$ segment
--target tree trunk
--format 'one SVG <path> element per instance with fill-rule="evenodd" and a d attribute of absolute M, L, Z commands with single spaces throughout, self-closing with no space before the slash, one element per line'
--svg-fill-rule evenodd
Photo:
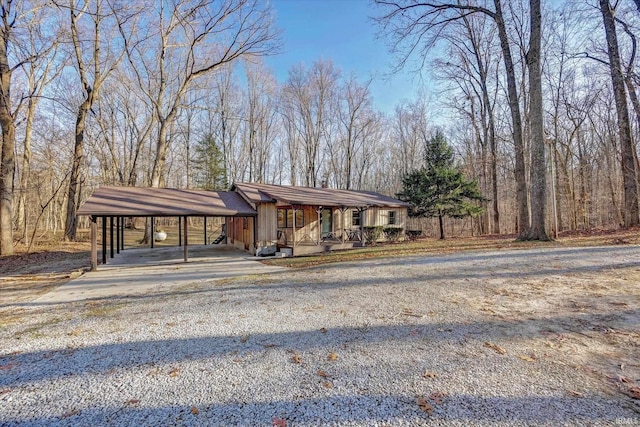
<path fill-rule="evenodd" d="M 438 216 L 439 223 L 440 239 L 443 240 L 445 239 L 445 236 L 443 222 L 443 216 L 440 212 Z"/>
<path fill-rule="evenodd" d="M 518 207 L 517 221 L 518 227 L 518 239 L 523 240 L 529 237 L 529 214 L 527 196 L 522 123 L 513 61 L 510 48 L 507 32 L 502 13 L 501 0 L 494 0 L 496 11 L 495 16 L 495 20 L 498 30 L 502 50 L 506 73 L 508 96 L 508 102 L 512 119 L 514 147 L 515 151 L 515 169 L 516 191 L 516 200 Z"/>
<path fill-rule="evenodd" d="M 624 227 L 631 227 L 640 225 L 640 221 L 637 188 L 637 176 L 633 142 L 631 136 L 624 77 L 622 71 L 614 18 L 610 5 L 608 0 L 599 0 L 606 35 L 611 76 L 618 120 L 618 127 L 621 150 L 621 163 L 623 176 L 624 198 Z"/>
<path fill-rule="evenodd" d="M 166 156 L 168 148 L 167 137 L 168 120 L 163 120 L 159 119 L 159 131 L 157 143 L 154 163 L 152 171 L 151 184 L 151 188 L 159 188 L 165 171 L 166 163 Z"/>
<path fill-rule="evenodd" d="M 29 184 L 31 155 L 32 155 L 31 146 L 36 101 L 30 98 L 27 109 L 27 115 L 25 129 L 24 143 L 22 165 L 20 179 L 20 197 L 18 201 L 18 225 L 22 232 L 22 239 L 25 243 L 28 236 L 28 215 L 26 210 L 27 196 L 27 189 Z"/>
<path fill-rule="evenodd" d="M 546 231 L 546 173 L 545 148 L 543 122 L 543 110 L 541 68 L 541 9 L 540 0 L 530 0 L 530 44 L 529 51 L 526 56 L 529 75 L 530 96 L 529 107 L 531 134 L 531 224 L 528 236 L 529 240 L 549 240 Z"/>
<path fill-rule="evenodd" d="M 81 105 L 78 112 L 76 123 L 74 151 L 68 192 L 66 221 L 65 226 L 65 240 L 72 241 L 76 241 L 77 227 L 77 216 L 76 214 L 78 206 L 78 193 L 80 182 L 80 171 L 84 155 L 84 132 L 86 125 L 86 119 L 91 106 L 91 99 L 92 93 L 90 92 Z"/>
<path fill-rule="evenodd" d="M 14 254 L 13 237 L 13 199 L 15 164 L 15 126 L 14 119 L 11 113 L 11 101 L 10 92 L 12 72 L 8 62 L 7 51 L 7 46 L 9 39 L 8 28 L 1 28 L 0 33 L 0 126 L 2 130 L 2 147 L 0 157 L 0 255 L 10 255 Z"/>

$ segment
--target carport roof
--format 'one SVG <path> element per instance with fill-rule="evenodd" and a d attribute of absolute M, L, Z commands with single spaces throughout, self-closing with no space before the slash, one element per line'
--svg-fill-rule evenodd
<path fill-rule="evenodd" d="M 237 192 L 197 190 L 187 190 L 164 188 L 151 188 L 104 186 L 95 190 L 92 196 L 78 209 L 78 215 L 105 216 L 130 216 L 135 217 L 156 216 L 256 216 L 256 212 Z"/>

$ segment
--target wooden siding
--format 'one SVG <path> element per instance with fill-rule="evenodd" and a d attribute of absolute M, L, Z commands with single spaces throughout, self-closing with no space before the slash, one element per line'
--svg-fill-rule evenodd
<path fill-rule="evenodd" d="M 277 210 L 275 204 L 271 203 L 262 203 L 257 206 L 258 217 L 257 215 L 257 242 L 258 246 L 267 246 L 276 244 L 277 238 Z"/>
<path fill-rule="evenodd" d="M 232 218 L 227 218 L 227 243 L 232 245 L 238 249 L 245 250 L 254 255 L 256 250 L 253 243 L 254 239 L 253 231 L 254 229 L 254 217 L 234 217 Z"/>
<path fill-rule="evenodd" d="M 372 227 L 376 226 L 389 227 L 406 228 L 407 216 L 407 208 L 369 208 L 361 213 L 361 222 L 363 227 Z M 344 222 L 341 221 L 341 211 L 337 209 L 334 212 L 334 229 L 337 231 L 342 228 L 349 230 L 359 229 L 359 226 L 353 226 L 352 221 L 353 213 L 357 209 L 347 209 L 344 213 Z M 396 212 L 396 219 L 395 224 L 389 225 L 389 211 L 393 211 Z"/>

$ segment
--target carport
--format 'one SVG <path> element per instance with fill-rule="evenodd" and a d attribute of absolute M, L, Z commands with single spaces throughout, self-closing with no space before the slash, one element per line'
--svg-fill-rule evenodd
<path fill-rule="evenodd" d="M 110 256 L 114 258 L 114 250 L 119 253 L 124 247 L 124 218 L 149 217 L 178 217 L 180 234 L 179 241 L 183 246 L 184 262 L 188 262 L 188 234 L 187 217 L 256 217 L 257 213 L 238 193 L 225 191 L 189 190 L 162 188 L 149 188 L 104 186 L 96 189 L 94 193 L 78 211 L 78 215 L 90 216 L 91 244 L 91 271 L 97 270 L 98 260 L 97 237 L 97 219 L 102 218 L 102 263 L 107 264 L 107 227 L 109 230 Z M 151 241 L 153 242 L 153 222 L 152 220 Z M 254 228 L 256 221 L 251 221 Z"/>

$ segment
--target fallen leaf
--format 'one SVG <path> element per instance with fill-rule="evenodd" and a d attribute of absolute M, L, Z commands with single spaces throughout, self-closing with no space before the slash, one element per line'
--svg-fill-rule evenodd
<path fill-rule="evenodd" d="M 291 362 L 292 362 L 296 364 L 301 364 L 302 362 L 302 357 L 297 353 L 296 353 L 290 358 Z"/>
<path fill-rule="evenodd" d="M 0 396 L 1 396 L 5 394 L 10 392 L 11 390 L 10 388 L 6 388 L 4 389 L 0 389 Z"/>
<path fill-rule="evenodd" d="M 496 344 L 489 342 L 485 342 L 484 345 L 485 347 L 493 349 L 493 350 L 502 355 L 505 354 L 506 354 L 506 350 Z"/>
<path fill-rule="evenodd" d="M 429 378 L 433 379 L 437 377 L 438 376 L 437 373 L 426 370 L 425 371 L 422 375 L 423 378 Z"/>
<path fill-rule="evenodd" d="M 125 404 L 130 405 L 134 405 L 139 403 L 141 401 L 138 399 L 130 399 L 125 402 Z"/>
<path fill-rule="evenodd" d="M 68 418 L 79 414 L 79 412 L 77 409 L 73 409 L 73 410 L 66 412 L 62 414 L 62 418 Z"/>
<path fill-rule="evenodd" d="M 274 417 L 272 420 L 272 426 L 279 427 L 286 427 L 287 425 L 287 421 L 278 417 Z"/>
<path fill-rule="evenodd" d="M 330 381 L 325 381 L 321 383 L 323 387 L 331 389 L 332 387 L 333 389 L 333 383 Z"/>
<path fill-rule="evenodd" d="M 581 398 L 584 397 L 583 393 L 578 392 L 573 390 L 568 390 L 567 393 L 569 396 Z"/>
<path fill-rule="evenodd" d="M 446 394 L 439 391 L 434 391 L 436 392 L 432 392 L 429 396 L 429 399 L 433 401 L 438 405 L 441 405 L 443 400 L 446 395 Z"/>
<path fill-rule="evenodd" d="M 250 335 L 248 334 L 246 335 L 245 335 L 240 338 L 240 342 L 242 343 L 246 343 L 247 341 L 250 337 Z"/>
<path fill-rule="evenodd" d="M 197 407 L 193 406 L 191 408 L 191 413 L 194 415 L 198 415 L 199 413 L 199 411 Z"/>
<path fill-rule="evenodd" d="M 420 410 L 427 413 L 428 415 L 432 415 L 433 413 L 433 407 L 427 400 L 422 397 L 421 397 L 417 399 L 417 404 Z"/>
<path fill-rule="evenodd" d="M 338 355 L 336 353 L 332 352 L 328 354 L 328 360 L 333 361 L 337 360 L 338 359 Z"/>
<path fill-rule="evenodd" d="M 321 370 L 318 370 L 317 373 L 317 375 L 322 377 L 327 379 L 328 375 L 325 371 Z"/>
<path fill-rule="evenodd" d="M 529 362 L 534 362 L 535 360 L 536 359 L 527 355 L 518 355 L 516 356 L 522 360 Z"/>
<path fill-rule="evenodd" d="M 179 373 L 180 370 L 177 368 L 172 368 L 169 372 L 169 376 L 172 377 L 177 377 Z"/>
<path fill-rule="evenodd" d="M 323 327 L 323 328 L 320 329 L 320 332 L 323 333 L 327 333 L 327 329 Z"/>
<path fill-rule="evenodd" d="M 627 394 L 634 399 L 640 399 L 640 387 L 631 387 L 627 389 Z"/>
<path fill-rule="evenodd" d="M 13 368 L 18 365 L 18 362 L 12 362 L 5 365 L 0 366 L 0 370 L 8 370 Z"/>

